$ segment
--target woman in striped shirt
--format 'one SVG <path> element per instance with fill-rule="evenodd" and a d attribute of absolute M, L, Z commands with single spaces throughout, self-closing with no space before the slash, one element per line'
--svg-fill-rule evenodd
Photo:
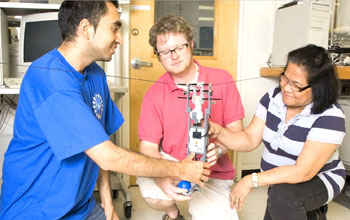
<path fill-rule="evenodd" d="M 314 45 L 309 45 L 289 52 L 285 71 L 281 74 L 279 87 L 273 88 L 264 95 L 260 101 L 254 116 L 249 126 L 242 131 L 234 133 L 210 121 L 210 135 L 235 151 L 251 151 L 255 149 L 263 142 L 265 146 L 261 162 L 261 172 L 246 176 L 235 186 L 230 195 L 231 208 L 242 209 L 244 200 L 254 187 L 269 185 L 267 205 L 264 220 L 288 220 L 325 219 L 325 214 L 319 211 L 322 206 L 326 204 L 339 194 L 345 184 L 346 172 L 338 153 L 337 149 L 342 142 L 345 132 L 345 117 L 341 107 L 336 103 L 339 96 L 339 83 L 335 66 L 325 49 Z"/>

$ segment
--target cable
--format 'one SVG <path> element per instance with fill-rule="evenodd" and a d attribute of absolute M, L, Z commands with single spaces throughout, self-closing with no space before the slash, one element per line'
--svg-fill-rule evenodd
<path fill-rule="evenodd" d="M 1 116 L 3 102 L 3 94 L 1 94 L 0 97 L 0 114 Z"/>
<path fill-rule="evenodd" d="M 4 96 L 2 93 L 0 96 L 0 124 L 3 124 L 3 118 L 1 117 L 3 112 L 5 111 L 3 111 L 5 107 L 4 104 Z M 2 126 L 0 126 L 0 131 L 2 128 Z"/>
<path fill-rule="evenodd" d="M 14 96 L 11 98 L 2 94 L 0 97 L 0 116 L 2 116 L 0 122 L 0 130 L 2 130 L 8 118 L 8 115 L 11 109 L 16 110 L 17 106 L 17 105 L 14 100 L 14 99 L 16 95 L 12 95 Z M 6 106 L 7 108 L 6 113 L 5 110 Z"/>
<path fill-rule="evenodd" d="M 16 95 L 15 95 L 11 98 L 10 98 L 7 96 L 3 97 L 5 98 L 4 100 L 8 105 L 9 107 L 15 110 L 16 110 L 17 106 L 16 101 L 15 103 L 14 99 Z"/>
<path fill-rule="evenodd" d="M 11 108 L 9 107 L 11 106 L 8 106 L 5 116 L 2 118 L 0 124 L 1 122 L 0 129 L 1 131 L 5 123 L 9 112 Z"/>
<path fill-rule="evenodd" d="M 7 96 L 1 95 L 0 98 L 1 98 L 0 115 L 1 116 L 2 116 L 0 120 L 0 130 L 2 130 L 7 118 L 8 114 L 10 110 L 10 105 L 8 105 L 5 99 L 5 98 L 9 98 Z M 7 110 L 4 109 L 7 107 Z"/>
<path fill-rule="evenodd" d="M 175 83 L 163 82 L 152 80 L 139 78 L 135 78 L 122 76 L 108 75 L 106 73 L 106 77 L 111 77 L 116 78 L 129 80 L 133 80 L 145 82 L 158 83 L 169 84 L 171 85 Z M 260 77 L 255 77 L 244 79 L 237 80 L 233 80 L 229 82 L 225 82 L 221 83 L 212 84 L 212 86 L 215 86 L 229 84 L 237 82 L 248 81 L 258 79 L 263 77 L 258 76 Z M 32 65 L 29 67 L 34 68 L 50 70 L 67 72 L 69 70 L 64 69 L 48 68 L 47 67 L 35 66 Z M 19 65 L 17 66 L 23 66 L 28 67 L 30 66 L 24 65 Z M 0 64 L 4 64 L 6 63 L 1 63 L 0 61 Z M 180 84 L 185 84 L 183 83 L 177 83 Z M 73 71 L 72 71 L 70 72 L 75 72 Z"/>

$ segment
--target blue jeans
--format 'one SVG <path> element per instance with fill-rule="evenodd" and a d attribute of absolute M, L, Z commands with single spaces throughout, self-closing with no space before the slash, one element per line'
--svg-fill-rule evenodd
<path fill-rule="evenodd" d="M 313 212 L 324 205 L 328 200 L 328 193 L 326 188 L 324 184 L 318 176 L 307 182 L 296 184 L 278 184 L 270 186 L 268 193 L 267 207 L 266 210 L 264 220 L 304 220 L 317 219 L 316 215 L 313 214 Z"/>
<path fill-rule="evenodd" d="M 106 220 L 106 218 L 104 210 L 98 202 L 96 202 L 96 204 L 93 210 L 90 215 L 85 219 L 87 220 Z"/>

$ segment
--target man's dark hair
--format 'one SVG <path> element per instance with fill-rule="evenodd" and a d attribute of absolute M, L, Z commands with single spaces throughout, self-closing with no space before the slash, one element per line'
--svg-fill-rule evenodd
<path fill-rule="evenodd" d="M 336 103 L 340 95 L 340 84 L 336 68 L 330 56 L 327 51 L 323 48 L 312 44 L 306 46 L 292 51 L 288 54 L 286 69 L 290 62 L 300 67 L 304 68 L 307 75 L 307 81 L 310 86 L 311 84 L 314 105 L 311 110 L 312 114 L 317 114 L 321 113 L 331 106 L 331 105 Z"/>
<path fill-rule="evenodd" d="M 105 0 L 94 0 L 96 1 L 88 0 L 76 0 L 72 1 L 64 1 L 60 7 L 58 16 L 61 33 L 63 40 L 68 41 L 72 41 L 76 35 L 77 28 L 82 19 L 87 19 L 93 26 L 95 31 L 99 23 L 101 17 L 106 14 L 108 9 Z M 117 9 L 119 6 L 118 1 L 109 0 L 109 2 L 113 3 Z"/>

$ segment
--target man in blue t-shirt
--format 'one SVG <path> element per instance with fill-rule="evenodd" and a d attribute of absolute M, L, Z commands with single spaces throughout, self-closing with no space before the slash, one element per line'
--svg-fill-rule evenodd
<path fill-rule="evenodd" d="M 121 172 L 139 176 L 170 176 L 183 179 L 203 185 L 202 181 L 207 181 L 209 173 L 208 163 L 193 161 L 191 157 L 181 162 L 172 162 L 148 157 L 114 145 L 108 138 L 122 125 L 124 119 L 110 97 L 105 73 L 94 61 L 109 61 L 122 40 L 120 30 L 121 25 L 117 1 L 64 1 L 59 9 L 59 21 L 63 42 L 60 46 L 33 62 L 23 80 L 19 98 L 14 127 L 14 136 L 5 154 L 0 206 L 0 219 L 118 219 L 112 203 L 109 179 L 109 171 Z M 101 205 L 97 204 L 91 194 L 97 181 L 101 198 Z"/>

